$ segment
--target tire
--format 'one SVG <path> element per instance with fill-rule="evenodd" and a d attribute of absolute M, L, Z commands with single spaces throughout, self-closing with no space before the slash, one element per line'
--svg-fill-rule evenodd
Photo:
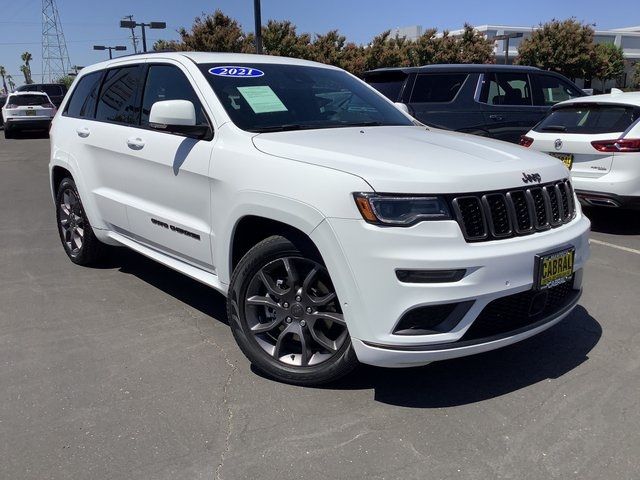
<path fill-rule="evenodd" d="M 233 335 L 242 351 L 255 367 L 274 379 L 287 383 L 304 386 L 320 385 L 334 381 L 347 374 L 358 364 L 336 294 L 325 266 L 314 252 L 304 252 L 283 236 L 272 236 L 255 245 L 239 262 L 232 276 L 227 303 L 227 313 Z"/>
<path fill-rule="evenodd" d="M 67 177 L 61 181 L 56 194 L 56 217 L 59 235 L 64 249 L 70 260 L 76 264 L 86 266 L 95 264 L 102 260 L 106 254 L 107 246 L 100 242 L 96 237 L 84 210 L 80 197 L 73 179 Z"/>
<path fill-rule="evenodd" d="M 9 128 L 6 124 L 4 127 L 4 138 L 7 139 L 12 139 L 13 137 L 13 129 Z"/>

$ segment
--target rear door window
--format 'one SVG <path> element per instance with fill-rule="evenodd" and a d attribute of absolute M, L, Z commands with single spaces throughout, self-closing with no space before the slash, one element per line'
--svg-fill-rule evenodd
<path fill-rule="evenodd" d="M 528 74 L 516 73 L 508 73 L 491 73 L 485 76 L 484 86 L 481 95 L 481 101 L 490 105 L 505 106 L 528 106 L 533 104 L 532 99 L 530 80 Z"/>
<path fill-rule="evenodd" d="M 139 102 L 139 92 L 142 82 L 142 75 L 141 68 L 136 65 L 109 70 L 102 85 L 96 111 L 96 119 L 102 121 L 132 125 L 138 125 L 140 113 Z"/>
<path fill-rule="evenodd" d="M 366 82 L 381 93 L 394 102 L 398 101 L 407 78 L 407 74 L 400 72 L 392 72 L 388 73 L 370 75 L 365 78 Z"/>
<path fill-rule="evenodd" d="M 419 74 L 416 78 L 410 100 L 411 103 L 445 103 L 453 101 L 468 76 L 466 73 L 444 73 L 442 74 Z"/>
<path fill-rule="evenodd" d="M 207 124 L 206 116 L 201 103 L 198 97 L 186 76 L 177 67 L 169 65 L 151 65 L 148 71 L 147 78 L 144 90 L 141 123 L 142 126 L 147 126 L 149 122 L 149 115 L 152 106 L 155 102 L 169 100 L 187 100 L 193 103 L 195 108 L 197 124 L 202 125 Z"/>
<path fill-rule="evenodd" d="M 622 105 L 590 105 L 586 104 L 567 106 L 552 110 L 533 130 L 540 132 L 552 132 L 582 134 L 598 134 L 623 132 L 640 117 L 640 108 L 632 106 Z"/>
<path fill-rule="evenodd" d="M 559 102 L 582 96 L 585 96 L 578 89 L 562 79 L 552 75 L 546 75 L 543 74 L 535 76 L 537 81 L 537 88 L 539 95 L 535 103 L 550 106 Z"/>
<path fill-rule="evenodd" d="M 41 94 L 28 94 L 24 95 L 13 95 L 9 97 L 7 104 L 17 106 L 33 106 L 48 105 L 49 102 L 46 96 Z"/>
<path fill-rule="evenodd" d="M 93 118 L 94 116 L 100 82 L 102 76 L 102 72 L 95 72 L 86 75 L 80 78 L 77 85 L 74 90 L 71 98 L 68 103 L 64 114 L 76 118 Z"/>

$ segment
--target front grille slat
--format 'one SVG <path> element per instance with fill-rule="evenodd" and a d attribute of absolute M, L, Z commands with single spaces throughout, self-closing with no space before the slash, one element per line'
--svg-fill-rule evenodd
<path fill-rule="evenodd" d="M 533 187 L 494 192 L 486 192 L 453 197 L 452 202 L 457 220 L 467 241 L 471 242 L 492 240 L 524 235 L 560 226 L 569 222 L 575 217 L 576 210 L 571 183 L 567 180 L 560 181 Z"/>

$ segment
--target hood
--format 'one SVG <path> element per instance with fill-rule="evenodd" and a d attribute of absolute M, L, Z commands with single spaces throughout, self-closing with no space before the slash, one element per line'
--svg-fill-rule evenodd
<path fill-rule="evenodd" d="M 569 173 L 560 161 L 547 155 L 512 144 L 476 136 L 415 126 L 391 126 L 387 127 L 365 127 L 307 130 L 259 134 L 253 137 L 254 146 L 263 153 L 343 171 L 363 178 L 376 192 L 403 193 L 460 193 L 496 190 L 524 186 L 522 174 L 539 174 L 542 183 L 568 177 Z"/>

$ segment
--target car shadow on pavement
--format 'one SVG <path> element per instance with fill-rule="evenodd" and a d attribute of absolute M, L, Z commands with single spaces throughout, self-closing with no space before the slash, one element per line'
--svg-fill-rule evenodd
<path fill-rule="evenodd" d="M 44 139 L 49 138 L 49 134 L 47 130 L 27 130 L 25 131 L 13 132 L 14 138 L 13 136 L 12 140 L 18 140 L 39 139 Z"/>
<path fill-rule="evenodd" d="M 588 354 L 598 342 L 602 334 L 601 326 L 582 306 L 578 306 L 571 314 L 557 325 L 546 331 L 525 341 L 487 353 L 451 360 L 438 362 L 422 367 L 403 369 L 385 369 L 363 366 L 351 375 L 327 388 L 338 389 L 374 389 L 374 400 L 387 404 L 415 408 L 440 408 L 469 404 L 501 396 L 545 380 L 559 378 L 588 360 Z"/>
<path fill-rule="evenodd" d="M 589 218 L 592 224 L 591 229 L 595 232 L 620 235 L 640 235 L 640 216 L 638 211 L 628 210 L 622 210 L 611 208 L 588 208 L 584 207 L 584 214 Z"/>
<path fill-rule="evenodd" d="M 228 325 L 226 310 L 225 297 L 214 289 L 207 286 L 129 249 L 114 247 L 105 261 L 95 267 L 107 269 L 117 268 L 121 272 L 135 276 L 158 289 L 210 317 L 218 321 Z"/>

